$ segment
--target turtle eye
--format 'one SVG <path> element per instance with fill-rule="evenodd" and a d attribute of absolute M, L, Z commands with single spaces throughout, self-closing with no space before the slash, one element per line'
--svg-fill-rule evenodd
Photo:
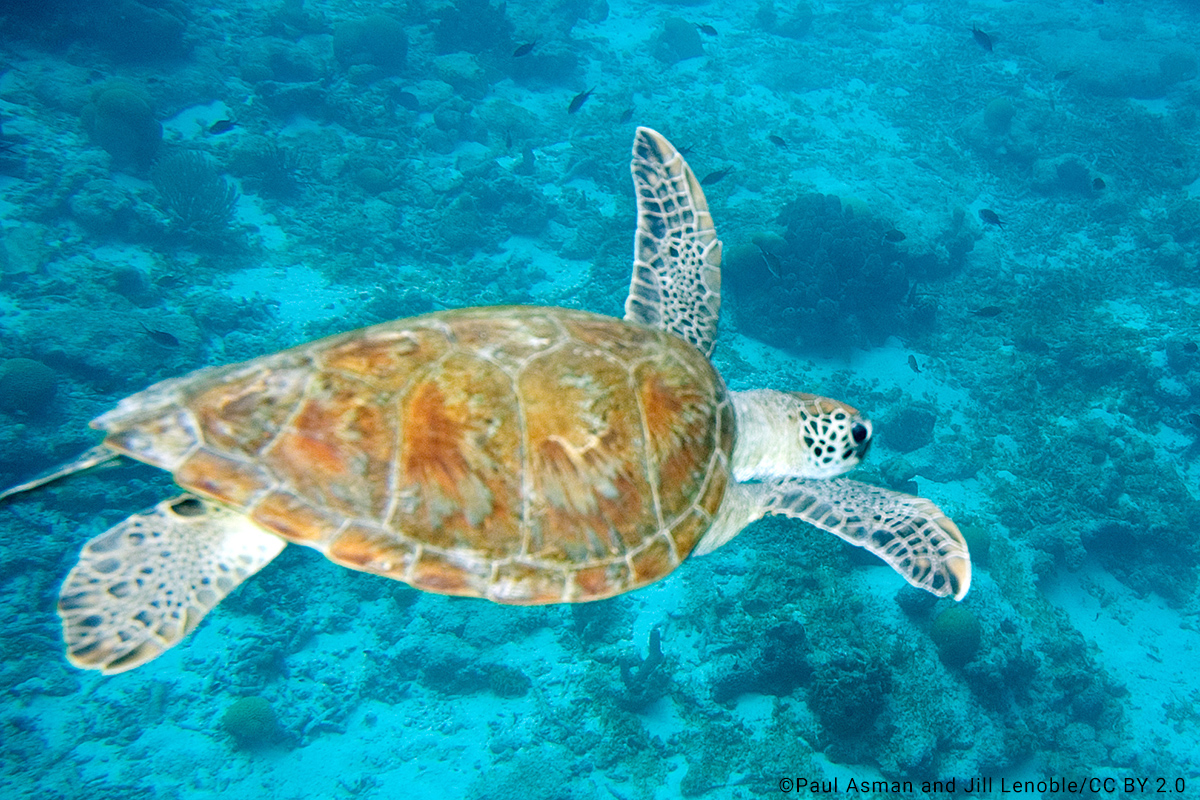
<path fill-rule="evenodd" d="M 861 444 L 869 437 L 869 432 L 866 426 L 861 423 L 855 423 L 851 430 L 851 435 L 855 444 Z"/>

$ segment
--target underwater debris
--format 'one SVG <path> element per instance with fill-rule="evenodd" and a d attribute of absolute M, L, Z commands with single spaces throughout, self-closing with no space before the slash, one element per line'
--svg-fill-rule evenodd
<path fill-rule="evenodd" d="M 580 110 L 594 92 L 596 87 L 577 94 L 571 101 L 567 110 L 567 114 L 575 114 Z"/>
<path fill-rule="evenodd" d="M 974 40 L 984 49 L 989 52 L 993 52 L 993 42 L 990 35 L 980 30 L 974 25 L 972 31 Z"/>
<path fill-rule="evenodd" d="M 992 209 L 981 209 L 978 213 L 979 218 L 985 223 L 990 225 L 994 225 L 1003 229 L 1004 224 L 998 215 Z"/>
<path fill-rule="evenodd" d="M 733 166 L 729 166 L 725 168 L 708 174 L 700 180 L 701 186 L 706 186 L 714 184 L 722 180 L 730 174 L 733 170 Z"/>

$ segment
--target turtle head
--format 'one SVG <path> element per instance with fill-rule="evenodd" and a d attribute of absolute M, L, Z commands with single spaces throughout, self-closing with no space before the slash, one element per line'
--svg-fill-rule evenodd
<path fill-rule="evenodd" d="M 864 459 L 871 445 L 873 432 L 871 423 L 856 409 L 837 400 L 805 393 L 788 393 L 794 398 L 797 408 L 798 431 L 802 453 L 802 461 L 797 470 L 801 477 L 818 478 L 831 478 L 853 469 Z"/>
<path fill-rule="evenodd" d="M 856 467 L 868 453 L 873 432 L 871 423 L 853 407 L 839 401 L 811 394 L 770 390 L 731 392 L 737 419 L 737 436 L 733 460 L 734 477 L 738 481 L 759 480 L 774 477 L 825 479 L 840 475 Z"/>

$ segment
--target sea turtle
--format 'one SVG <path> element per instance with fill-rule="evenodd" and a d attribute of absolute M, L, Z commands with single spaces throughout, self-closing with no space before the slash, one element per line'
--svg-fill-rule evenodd
<path fill-rule="evenodd" d="M 719 326 L 721 248 L 700 185 L 678 151 L 660 133 L 638 128 L 631 161 L 638 211 L 632 281 L 623 320 L 562 308 L 510 306 L 443 311 L 368 327 L 241 363 L 164 381 L 126 399 L 91 424 L 106 433 L 104 443 L 53 473 L 11 489 L 8 495 L 123 455 L 169 471 L 187 493 L 130 517 L 87 543 L 61 590 L 58 604 L 70 663 L 110 674 L 133 669 L 180 642 L 223 597 L 279 554 L 287 542 L 311 546 L 339 565 L 404 581 L 422 590 L 516 604 L 593 601 L 636 589 L 666 576 L 688 556 L 709 553 L 765 514 L 801 519 L 878 555 L 915 586 L 961 600 L 970 585 L 969 551 L 956 526 L 930 501 L 835 477 L 859 463 L 871 443 L 871 424 L 849 405 L 817 396 L 768 390 L 729 392 L 709 361 Z"/>

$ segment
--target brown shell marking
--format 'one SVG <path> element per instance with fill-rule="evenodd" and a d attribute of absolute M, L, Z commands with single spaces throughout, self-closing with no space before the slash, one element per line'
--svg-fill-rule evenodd
<path fill-rule="evenodd" d="M 426 590 L 523 604 L 600 599 L 645 585 L 673 571 L 707 529 L 725 491 L 734 432 L 732 411 L 721 380 L 698 350 L 677 337 L 590 313 L 560 309 L 509 307 L 443 312 L 363 329 L 241 364 L 152 387 L 100 420 L 114 449 L 173 470 L 179 484 L 246 514 L 266 529 L 294 542 L 315 547 L 339 564 L 396 578 Z"/>

